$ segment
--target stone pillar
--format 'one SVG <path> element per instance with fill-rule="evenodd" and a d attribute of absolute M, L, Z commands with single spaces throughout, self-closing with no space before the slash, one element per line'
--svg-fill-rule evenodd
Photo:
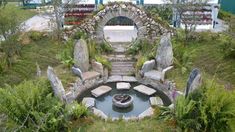
<path fill-rule="evenodd" d="M 86 41 L 82 39 L 81 39 L 77 41 L 75 45 L 74 52 L 74 57 L 75 65 L 80 68 L 82 72 L 87 72 L 89 69 L 89 53 Z"/>

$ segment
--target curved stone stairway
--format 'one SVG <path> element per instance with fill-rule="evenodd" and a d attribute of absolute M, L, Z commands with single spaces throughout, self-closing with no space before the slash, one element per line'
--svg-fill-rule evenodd
<path fill-rule="evenodd" d="M 112 70 L 110 74 L 112 76 L 118 75 L 121 76 L 128 76 L 133 75 L 135 71 L 134 66 L 134 64 L 136 61 L 132 56 L 126 55 L 125 54 L 126 51 L 130 45 L 130 43 L 121 43 L 115 42 L 117 43 L 111 43 L 111 44 L 114 49 L 114 53 L 108 56 L 108 60 L 111 62 L 112 66 Z"/>

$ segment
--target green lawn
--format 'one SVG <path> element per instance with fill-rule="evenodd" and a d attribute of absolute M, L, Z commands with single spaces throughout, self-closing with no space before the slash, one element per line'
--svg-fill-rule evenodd
<path fill-rule="evenodd" d="M 198 68 L 202 71 L 204 80 L 211 79 L 215 78 L 218 83 L 225 86 L 225 85 L 229 86 L 229 84 L 231 88 L 234 88 L 235 84 L 235 59 L 233 58 L 226 58 L 224 57 L 224 53 L 225 52 L 221 51 L 222 40 L 224 36 L 220 34 L 214 33 L 205 32 L 203 33 L 198 33 L 202 36 L 204 36 L 202 40 L 189 42 L 189 43 L 185 48 L 184 50 L 186 55 L 184 57 L 184 63 L 187 63 L 188 67 L 189 67 L 187 71 L 183 75 L 182 72 L 182 68 L 178 66 L 175 66 L 174 70 L 171 71 L 167 74 L 170 80 L 175 80 L 178 89 L 183 91 L 186 86 L 186 83 L 191 70 L 194 68 Z M 173 42 L 173 46 L 178 45 L 178 42 L 176 43 Z M 179 42 L 179 44 L 183 44 L 181 43 Z M 178 53 L 173 53 L 176 54 Z"/>
<path fill-rule="evenodd" d="M 102 120 L 97 117 L 88 117 L 90 118 L 80 120 L 72 123 L 70 127 L 71 127 L 71 131 L 87 132 L 170 132 L 175 130 L 174 126 L 169 122 L 165 122 L 161 120 L 159 120 L 153 117 L 149 118 L 146 118 L 140 121 L 128 121 L 128 122 L 123 120 L 115 121 L 106 121 Z"/>
<path fill-rule="evenodd" d="M 0 75 L 0 86 L 2 86 L 5 84 L 17 84 L 24 80 L 33 79 L 35 78 L 36 74 L 36 63 L 38 63 L 44 74 L 49 64 L 51 66 L 56 66 L 60 64 L 60 61 L 56 59 L 56 55 L 60 52 L 63 47 L 63 45 L 56 42 L 47 37 L 45 37 L 41 40 L 37 41 L 32 41 L 28 44 L 23 45 L 22 48 L 21 52 L 21 56 L 16 58 L 14 63 L 12 67 L 8 68 L 7 71 Z"/>
<path fill-rule="evenodd" d="M 16 15 L 20 17 L 19 21 L 20 23 L 32 17 L 37 14 L 36 10 L 30 10 L 21 8 L 23 7 L 18 6 L 18 3 L 16 2 L 9 2 L 6 6 L 5 8 L 8 8 L 16 11 L 17 14 Z M 12 17 L 14 17 L 13 15 Z"/>

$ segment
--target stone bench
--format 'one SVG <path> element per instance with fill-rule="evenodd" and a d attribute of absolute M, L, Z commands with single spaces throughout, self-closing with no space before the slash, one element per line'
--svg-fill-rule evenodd
<path fill-rule="evenodd" d="M 105 94 L 106 93 L 107 93 L 112 90 L 112 88 L 108 86 L 101 86 L 91 91 L 91 94 L 96 97 L 100 97 L 100 96 Z"/>
<path fill-rule="evenodd" d="M 153 89 L 144 85 L 139 85 L 135 87 L 134 86 L 134 90 L 135 90 L 139 92 L 149 96 L 154 94 L 155 92 L 156 94 L 156 90 Z"/>

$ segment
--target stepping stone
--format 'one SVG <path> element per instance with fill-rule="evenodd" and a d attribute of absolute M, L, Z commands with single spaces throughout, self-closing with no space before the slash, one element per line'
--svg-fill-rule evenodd
<path fill-rule="evenodd" d="M 118 76 L 110 76 L 107 81 L 108 82 L 117 82 L 122 81 L 122 76 L 116 75 Z"/>
<path fill-rule="evenodd" d="M 92 95 L 96 97 L 98 97 L 106 93 L 107 93 L 112 90 L 112 88 L 108 86 L 101 86 L 91 91 Z"/>
<path fill-rule="evenodd" d="M 135 90 L 139 92 L 150 96 L 151 95 L 155 93 L 157 91 L 153 89 L 144 85 L 139 85 L 135 87 L 134 86 L 134 90 Z"/>
<path fill-rule="evenodd" d="M 95 99 L 90 97 L 85 97 L 84 99 L 83 97 L 82 104 L 86 106 L 84 107 L 91 108 L 95 106 Z"/>
<path fill-rule="evenodd" d="M 95 115 L 105 120 L 109 119 L 108 118 L 108 116 L 102 111 L 98 109 L 94 108 L 93 107 L 93 111 L 94 115 Z"/>
<path fill-rule="evenodd" d="M 137 79 L 135 77 L 131 76 L 123 76 L 123 81 L 126 82 L 137 82 Z"/>
<path fill-rule="evenodd" d="M 153 106 L 163 106 L 163 103 L 161 98 L 159 97 L 150 97 L 149 101 L 150 99 L 150 104 Z"/>
<path fill-rule="evenodd" d="M 141 113 L 138 117 L 139 119 L 143 119 L 143 118 L 152 116 L 154 113 L 154 109 L 151 107 L 148 108 L 148 109 Z"/>
<path fill-rule="evenodd" d="M 117 89 L 121 90 L 126 89 L 130 89 L 131 87 L 130 83 L 126 83 L 122 82 L 121 83 L 117 83 L 116 86 Z"/>

